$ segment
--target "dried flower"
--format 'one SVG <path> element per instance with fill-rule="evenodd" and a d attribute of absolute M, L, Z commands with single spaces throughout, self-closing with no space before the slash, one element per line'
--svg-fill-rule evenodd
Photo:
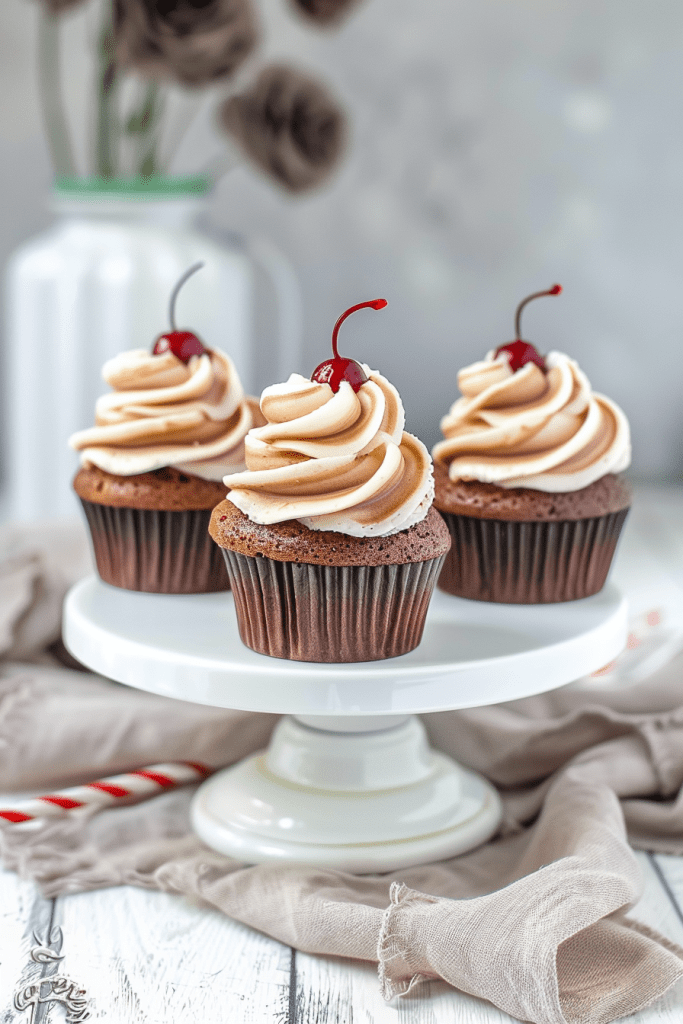
<path fill-rule="evenodd" d="M 333 25 L 344 19 L 357 5 L 360 0 L 290 0 L 296 10 L 305 17 L 321 26 Z"/>
<path fill-rule="evenodd" d="M 341 155 L 346 135 L 346 119 L 341 109 L 322 85 L 305 75 L 286 66 L 274 65 L 263 71 L 250 91 L 225 101 L 220 110 L 220 119 L 225 130 L 235 137 L 252 161 L 285 188 L 294 193 L 315 187 L 329 175 Z"/>
<path fill-rule="evenodd" d="M 231 75 L 253 50 L 258 39 L 258 28 L 251 0 L 114 0 L 114 27 L 117 61 L 133 68 L 145 77 L 160 79 L 174 79 L 187 86 L 202 86 Z"/>

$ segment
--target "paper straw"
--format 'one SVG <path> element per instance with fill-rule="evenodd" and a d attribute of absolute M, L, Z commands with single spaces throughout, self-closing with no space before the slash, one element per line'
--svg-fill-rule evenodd
<path fill-rule="evenodd" d="M 14 824 L 45 818 L 62 817 L 75 810 L 87 807 L 99 810 L 125 801 L 129 803 L 141 801 L 164 791 L 201 780 L 211 774 L 212 769 L 198 763 L 184 762 L 174 762 L 151 765 L 137 770 L 104 778 L 82 785 L 19 801 L 9 807 L 0 808 L 0 824 Z"/>

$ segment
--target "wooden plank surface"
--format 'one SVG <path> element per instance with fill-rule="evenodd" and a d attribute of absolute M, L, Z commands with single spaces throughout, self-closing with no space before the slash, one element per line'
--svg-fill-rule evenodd
<path fill-rule="evenodd" d="M 52 911 L 52 901 L 43 900 L 37 893 L 35 887 L 29 882 L 21 880 L 13 873 L 0 870 L 0 1024 L 9 1024 L 19 1018 L 12 1002 L 14 994 L 23 979 L 28 984 L 38 973 L 38 967 L 29 960 L 29 949 L 32 943 L 31 934 L 33 930 L 44 931 Z"/>
<path fill-rule="evenodd" d="M 319 957 L 296 953 L 296 1015 L 294 1024 L 359 1024 L 484 1024 L 519 1024 L 513 1018 L 492 1006 L 477 999 L 457 992 L 443 982 L 430 982 L 417 987 L 410 995 L 386 1003 L 380 994 L 376 964 L 351 963 L 337 958 Z"/>
<path fill-rule="evenodd" d="M 680 911 L 679 901 L 683 900 L 683 871 L 680 875 L 676 890 L 662 883 L 663 862 L 674 862 L 683 866 L 682 858 L 664 858 L 638 853 L 638 858 L 644 871 L 645 887 L 642 899 L 630 915 L 659 931 L 668 938 L 683 947 L 683 917 Z M 683 980 L 674 986 L 654 1005 L 628 1018 L 629 1024 L 680 1024 L 683 1019 Z"/>
<path fill-rule="evenodd" d="M 53 926 L 60 926 L 64 934 L 60 969 L 86 990 L 90 1019 L 129 1024 L 174 1024 L 195 1019 L 207 1024 L 237 1021 L 247 1024 L 429 1024 L 515 1024 L 512 1018 L 491 1006 L 436 982 L 420 986 L 412 996 L 386 1004 L 379 993 L 376 966 L 297 953 L 220 915 L 167 894 L 123 887 L 61 898 L 54 902 Z M 0 984 L 3 995 L 0 1023 L 9 1024 L 29 1019 L 12 1008 L 10 997 L 21 980 L 25 984 L 37 975 L 37 967 L 28 963 L 32 930 L 44 935 L 53 903 L 36 896 L 31 885 L 6 872 L 0 875 Z M 638 853 L 646 884 L 643 897 L 631 915 L 683 945 L 683 858 L 653 857 Z M 683 985 L 677 985 L 658 1003 L 631 1018 L 635 1024 L 679 1024 L 683 1017 Z M 59 1010 L 43 1019 L 60 1021 Z"/>
<path fill-rule="evenodd" d="M 206 1024 L 280 1022 L 288 1021 L 291 954 L 289 948 L 235 922 L 218 912 L 194 906 L 177 896 L 122 886 L 58 899 L 58 919 L 64 931 L 64 969 L 85 988 L 92 1002 L 91 1019 L 140 1024 L 173 1024 L 192 1020 Z"/>

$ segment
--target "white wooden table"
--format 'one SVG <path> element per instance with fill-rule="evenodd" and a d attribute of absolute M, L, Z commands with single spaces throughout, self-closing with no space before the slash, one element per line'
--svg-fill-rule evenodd
<path fill-rule="evenodd" d="M 124 887 L 45 900 L 31 884 L 8 872 L 0 872 L 0 1024 L 33 1020 L 37 1024 L 65 1021 L 65 1007 L 54 1000 L 17 1011 L 13 997 L 42 978 L 64 974 L 83 990 L 88 1019 L 121 1024 L 227 1024 L 469 1024 L 505 1024 L 514 1020 L 491 1006 L 436 982 L 418 987 L 414 995 L 386 1005 L 379 994 L 375 965 L 298 953 L 213 911 L 200 909 L 173 895 Z M 615 577 L 639 609 L 664 591 L 683 593 L 683 488 L 640 488 L 620 552 Z M 683 858 L 638 853 L 645 880 L 645 894 L 632 914 L 683 946 Z M 653 1006 L 630 1018 L 635 1024 L 683 1021 L 683 982 Z M 62 933 L 61 961 L 37 962 L 36 939 L 55 942 L 58 927 Z"/>

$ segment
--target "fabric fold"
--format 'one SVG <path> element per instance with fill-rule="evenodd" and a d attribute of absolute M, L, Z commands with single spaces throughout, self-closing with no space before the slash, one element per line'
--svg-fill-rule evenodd
<path fill-rule="evenodd" d="M 622 815 L 613 794 L 604 787 L 587 787 L 566 778 L 550 792 L 532 841 L 515 869 L 522 876 L 505 887 L 484 896 L 463 900 L 438 898 L 415 891 L 396 881 L 391 888 L 391 903 L 384 916 L 378 950 L 380 981 L 386 999 L 405 994 L 421 981 L 439 977 L 464 992 L 484 998 L 514 1017 L 551 1024 L 604 1023 L 649 1004 L 683 975 L 683 949 L 623 915 L 642 894 L 639 866 L 625 841 Z M 573 847 L 575 851 L 539 867 L 539 861 Z"/>

